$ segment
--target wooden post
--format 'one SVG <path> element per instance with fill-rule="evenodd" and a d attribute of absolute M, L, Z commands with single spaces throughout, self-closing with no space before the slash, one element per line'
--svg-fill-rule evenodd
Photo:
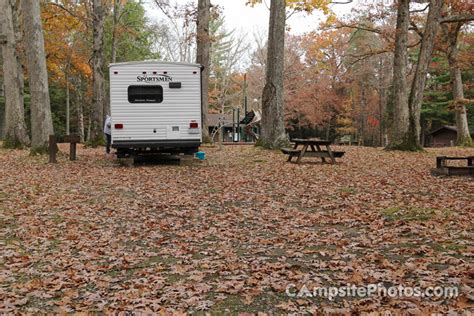
<path fill-rule="evenodd" d="M 69 143 L 70 143 L 70 160 L 72 161 L 76 160 L 77 144 L 78 143 L 80 142 L 80 136 L 75 134 L 71 134 L 64 137 L 64 142 Z"/>
<path fill-rule="evenodd" d="M 57 163 L 56 157 L 57 149 L 56 137 L 54 135 L 50 135 L 49 138 L 49 163 Z"/>
<path fill-rule="evenodd" d="M 72 161 L 76 160 L 76 144 L 78 143 L 73 142 L 71 143 L 70 144 L 70 160 Z"/>
<path fill-rule="evenodd" d="M 444 167 L 445 165 L 445 158 L 444 156 L 442 157 L 436 157 L 436 162 L 438 170 L 439 169 Z"/>

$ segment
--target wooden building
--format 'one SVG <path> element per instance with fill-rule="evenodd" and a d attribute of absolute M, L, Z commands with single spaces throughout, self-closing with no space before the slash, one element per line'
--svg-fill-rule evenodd
<path fill-rule="evenodd" d="M 433 131 L 427 135 L 426 144 L 425 142 L 426 147 L 447 147 L 456 145 L 457 135 L 457 129 L 455 126 L 451 126 L 445 125 Z"/>

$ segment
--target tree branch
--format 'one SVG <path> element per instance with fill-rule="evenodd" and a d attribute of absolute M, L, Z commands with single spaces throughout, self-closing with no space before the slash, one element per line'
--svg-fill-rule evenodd
<path fill-rule="evenodd" d="M 411 15 L 411 13 L 418 13 L 426 11 L 427 7 L 428 9 L 430 5 L 429 3 L 422 9 L 409 11 Z"/>
<path fill-rule="evenodd" d="M 78 16 L 73 12 L 67 8 L 60 4 L 55 2 L 48 2 L 46 3 L 57 7 L 65 11 L 71 15 L 72 16 L 79 19 L 81 18 Z"/>
<path fill-rule="evenodd" d="M 335 1 L 331 1 L 330 5 L 331 4 L 349 4 L 353 2 L 353 0 L 346 0 L 348 1 L 341 2 Z"/>
<path fill-rule="evenodd" d="M 418 27 L 415 22 L 411 21 L 410 24 L 412 27 L 410 29 L 415 31 L 422 39 L 423 37 L 423 33 Z"/>
<path fill-rule="evenodd" d="M 441 19 L 440 23 L 446 23 L 461 22 L 465 22 L 474 21 L 474 14 L 462 14 L 458 15 L 455 15 L 446 17 Z"/>
<path fill-rule="evenodd" d="M 383 34 L 382 33 L 380 30 L 364 26 L 354 25 L 342 24 L 342 23 L 334 27 L 337 29 L 344 28 L 350 28 L 355 29 L 362 30 L 379 34 Z"/>

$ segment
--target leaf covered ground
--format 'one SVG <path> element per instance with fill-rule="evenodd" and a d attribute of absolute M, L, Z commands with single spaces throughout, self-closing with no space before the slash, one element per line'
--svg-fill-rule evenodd
<path fill-rule="evenodd" d="M 104 155 L 102 149 L 78 149 L 78 161 L 70 163 L 65 155 L 60 156 L 58 164 L 46 164 L 46 157 L 29 157 L 27 151 L 0 150 L 0 312 L 28 312 L 131 311 L 138 312 L 239 313 L 296 314 L 322 312 L 329 314 L 394 311 L 416 314 L 455 311 L 468 314 L 473 298 L 473 238 L 474 180 L 467 177 L 434 177 L 430 173 L 437 155 L 474 155 L 474 151 L 467 149 L 430 149 L 422 153 L 389 152 L 373 148 L 344 147 L 346 154 L 337 165 L 306 162 L 300 165 L 286 163 L 282 154 L 248 146 L 204 147 L 208 160 L 181 165 L 148 163 L 125 168 Z M 373 296 L 327 299 L 320 297 L 289 297 L 285 292 L 289 284 L 299 287 L 361 285 L 380 283 L 390 286 L 454 286 L 459 288 L 459 297 L 448 299 Z"/>

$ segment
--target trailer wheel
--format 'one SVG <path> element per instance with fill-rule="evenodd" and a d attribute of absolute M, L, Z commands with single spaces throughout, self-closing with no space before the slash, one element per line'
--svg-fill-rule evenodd
<path fill-rule="evenodd" d="M 130 156 L 130 154 L 129 150 L 125 149 L 117 149 L 117 153 L 116 151 L 117 158 L 126 158 Z"/>

